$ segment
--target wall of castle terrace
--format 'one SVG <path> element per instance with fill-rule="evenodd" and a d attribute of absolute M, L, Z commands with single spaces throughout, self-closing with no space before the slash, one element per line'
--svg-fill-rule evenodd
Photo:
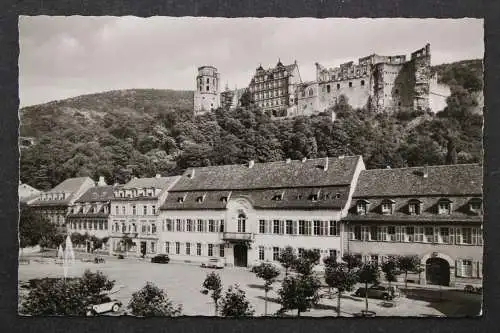
<path fill-rule="evenodd" d="M 371 78 L 367 76 L 347 80 L 326 82 L 320 82 L 318 86 L 318 110 L 324 110 L 334 106 L 337 102 L 339 97 L 343 95 L 348 98 L 349 104 L 354 108 L 361 108 L 365 107 L 371 94 Z"/>

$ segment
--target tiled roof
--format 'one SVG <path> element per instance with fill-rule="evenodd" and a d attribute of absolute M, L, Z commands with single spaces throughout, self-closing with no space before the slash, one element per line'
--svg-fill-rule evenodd
<path fill-rule="evenodd" d="M 113 191 L 115 187 L 115 186 L 110 185 L 108 186 L 97 186 L 93 187 L 88 190 L 74 202 L 82 203 L 83 202 L 91 202 L 108 201 L 112 199 L 113 197 Z"/>
<path fill-rule="evenodd" d="M 74 192 L 78 190 L 86 181 L 91 181 L 93 182 L 91 178 L 87 177 L 80 177 L 76 178 L 70 178 L 65 180 L 52 189 L 46 192 L 46 193 L 59 192 Z"/>
<path fill-rule="evenodd" d="M 451 165 L 418 167 L 391 169 L 375 169 L 362 171 L 358 180 L 357 187 L 353 196 L 355 198 L 359 197 L 408 196 L 415 196 L 438 195 L 448 196 L 457 195 L 482 195 L 482 189 L 483 174 L 482 167 L 478 164 L 461 164 L 459 165 Z M 424 177 L 424 170 L 427 170 L 427 177 Z"/>
<path fill-rule="evenodd" d="M 220 200 L 224 197 L 231 199 L 240 197 L 249 200 L 254 208 L 269 209 L 340 209 L 344 207 L 347 201 L 349 192 L 349 186 L 338 186 L 334 187 L 310 188 L 274 189 L 239 190 L 233 191 L 204 191 L 182 192 L 170 192 L 161 210 L 185 210 L 208 209 L 226 209 L 226 202 Z M 318 195 L 316 200 L 312 200 L 312 195 Z M 199 198 L 202 199 L 201 203 L 196 200 Z M 179 198 L 184 199 L 179 203 Z"/>
<path fill-rule="evenodd" d="M 471 196 L 424 196 L 402 197 L 390 197 L 394 202 L 394 206 L 392 214 L 382 214 L 381 209 L 381 203 L 388 198 L 368 198 L 368 211 L 366 215 L 361 215 L 357 214 L 357 201 L 362 199 L 353 198 L 348 214 L 345 220 L 350 221 L 379 222 L 403 222 L 407 223 L 412 222 L 418 223 L 419 222 L 478 222 L 482 222 L 482 216 L 470 211 L 469 203 L 474 198 L 478 197 L 473 195 Z M 439 215 L 437 206 L 440 199 L 450 199 L 452 212 L 448 215 Z M 410 200 L 417 199 L 421 202 L 421 211 L 419 215 L 410 215 L 408 209 Z"/>
<path fill-rule="evenodd" d="M 171 189 L 170 192 L 183 191 L 233 190 L 267 189 L 278 188 L 317 187 L 350 185 L 360 156 L 351 156 L 342 158 L 336 157 L 311 159 L 304 161 L 293 160 L 288 162 L 284 161 L 265 163 L 256 163 L 250 168 L 248 164 L 242 165 L 229 165 L 204 167 L 188 169 Z M 194 169 L 194 176 L 190 177 Z M 328 168 L 324 170 L 326 163 Z"/>
<path fill-rule="evenodd" d="M 123 189 L 142 188 L 152 188 L 152 187 L 156 188 L 165 189 L 175 183 L 180 176 L 174 176 L 172 177 L 163 177 L 141 178 L 137 178 L 133 179 L 127 183 L 122 187 Z"/>

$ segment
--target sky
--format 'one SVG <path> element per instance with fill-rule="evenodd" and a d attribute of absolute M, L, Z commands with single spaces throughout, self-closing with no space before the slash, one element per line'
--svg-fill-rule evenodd
<path fill-rule="evenodd" d="M 21 107 L 92 93 L 120 89 L 147 88 L 185 90 L 194 90 L 197 67 L 205 65 L 212 65 L 218 68 L 223 86 L 243 88 L 247 86 L 257 67 L 261 64 L 265 68 L 274 67 L 279 59 L 286 65 L 297 61 L 302 81 L 315 80 L 315 62 L 331 67 L 375 53 L 382 55 L 409 54 L 427 44 L 431 43 L 431 61 L 433 65 L 469 59 L 484 58 L 484 35 L 482 19 L 351 19 L 333 18 L 325 19 L 303 18 L 203 18 L 185 17 L 179 18 L 163 17 L 141 18 L 131 17 L 87 17 L 21 16 L 19 20 L 20 47 L 19 66 L 19 89 Z"/>

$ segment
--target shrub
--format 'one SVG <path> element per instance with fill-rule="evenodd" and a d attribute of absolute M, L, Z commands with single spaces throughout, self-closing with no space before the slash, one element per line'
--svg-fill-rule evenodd
<path fill-rule="evenodd" d="M 174 306 L 172 302 L 168 298 L 166 291 L 162 290 L 151 282 L 147 282 L 143 288 L 137 292 L 133 293 L 132 298 L 128 306 L 132 314 L 136 316 L 146 317 L 159 316 L 179 316 L 182 312 L 182 306 L 180 305 Z"/>

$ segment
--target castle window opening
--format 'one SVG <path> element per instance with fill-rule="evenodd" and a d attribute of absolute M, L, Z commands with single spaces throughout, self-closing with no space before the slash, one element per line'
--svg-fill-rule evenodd
<path fill-rule="evenodd" d="M 209 86 L 207 84 L 206 88 L 206 91 L 209 91 Z"/>
<path fill-rule="evenodd" d="M 365 85 L 365 81 L 363 80 L 361 80 L 361 86 L 364 86 Z"/>
<path fill-rule="evenodd" d="M 330 85 L 328 85 L 326 86 L 327 92 L 328 93 L 330 93 Z"/>
<path fill-rule="evenodd" d="M 337 84 L 337 90 L 341 89 L 340 88 L 340 84 Z"/>
<path fill-rule="evenodd" d="M 349 82 L 349 86 L 351 89 L 352 86 L 352 82 Z"/>

